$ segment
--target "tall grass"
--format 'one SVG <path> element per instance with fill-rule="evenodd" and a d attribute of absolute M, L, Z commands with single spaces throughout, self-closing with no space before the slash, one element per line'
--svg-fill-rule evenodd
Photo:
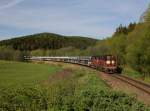
<path fill-rule="evenodd" d="M 125 66 L 123 72 L 122 73 L 133 78 L 141 80 L 145 82 L 150 83 L 150 76 L 142 74 L 139 72 L 135 70 L 130 67 Z"/>
<path fill-rule="evenodd" d="M 5 111 L 149 111 L 150 109 L 143 104 L 139 102 L 133 97 L 131 97 L 123 93 L 119 92 L 115 92 L 110 89 L 107 86 L 99 77 L 98 75 L 95 75 L 99 72 L 84 68 L 81 69 L 79 68 L 73 68 L 71 74 L 64 78 L 63 77 L 59 78 L 54 78 L 51 75 L 52 79 L 48 79 L 46 80 L 46 84 L 44 83 L 37 85 L 24 86 L 15 88 L 8 89 L 6 88 L 1 88 L 0 91 L 0 110 Z M 59 77 L 59 72 L 58 75 Z"/>

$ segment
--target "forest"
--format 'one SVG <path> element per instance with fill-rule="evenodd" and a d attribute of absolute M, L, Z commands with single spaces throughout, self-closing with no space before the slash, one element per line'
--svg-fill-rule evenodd
<path fill-rule="evenodd" d="M 11 60 L 17 60 L 22 61 L 24 56 L 34 55 L 35 56 L 86 56 L 99 55 L 110 54 L 117 55 L 119 59 L 120 63 L 120 64 L 123 68 L 127 66 L 139 72 L 144 76 L 150 76 L 150 22 L 150 8 L 148 8 L 144 15 L 139 23 L 131 23 L 127 26 L 120 25 L 116 30 L 113 35 L 102 40 L 99 40 L 81 37 L 74 37 L 76 36 L 69 37 L 48 33 L 37 34 L 8 40 L 4 40 L 0 42 L 0 59 Z"/>
<path fill-rule="evenodd" d="M 85 37 L 73 36 L 64 36 L 56 34 L 50 33 L 38 33 L 40 34 L 35 34 L 22 37 L 10 39 L 11 40 L 4 40 L 0 42 L 0 46 L 3 46 L 10 47 L 15 50 L 24 51 L 30 51 L 39 49 L 46 50 L 54 50 L 66 47 L 72 47 L 80 49 L 85 49 L 89 46 L 91 46 L 95 45 L 95 44 L 97 40 L 95 39 Z"/>

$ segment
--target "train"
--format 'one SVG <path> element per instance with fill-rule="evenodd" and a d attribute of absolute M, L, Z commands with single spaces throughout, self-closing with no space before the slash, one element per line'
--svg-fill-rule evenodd
<path fill-rule="evenodd" d="M 94 68 L 103 72 L 111 74 L 117 73 L 121 73 L 121 69 L 119 65 L 119 63 L 117 57 L 118 56 L 108 55 L 104 55 L 102 56 L 77 56 L 71 57 L 67 56 L 63 57 L 43 57 L 37 56 L 25 57 L 25 60 L 36 61 L 49 61 L 62 62 L 69 63 L 78 64 L 86 66 L 93 68 Z"/>

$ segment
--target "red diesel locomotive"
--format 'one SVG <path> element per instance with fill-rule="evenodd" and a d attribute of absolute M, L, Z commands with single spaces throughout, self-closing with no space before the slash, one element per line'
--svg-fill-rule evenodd
<path fill-rule="evenodd" d="M 119 71 L 118 63 L 117 58 L 116 56 L 110 55 L 105 55 L 103 56 L 92 56 L 91 59 L 91 67 L 93 67 L 104 72 L 111 73 L 115 73 Z"/>

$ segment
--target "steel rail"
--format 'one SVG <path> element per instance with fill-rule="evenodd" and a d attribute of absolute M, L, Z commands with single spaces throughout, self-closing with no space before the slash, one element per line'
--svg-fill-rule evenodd
<path fill-rule="evenodd" d="M 139 85 L 143 86 L 143 87 L 147 87 L 149 89 L 150 87 L 150 85 L 137 80 L 131 78 L 123 75 L 113 74 L 109 74 L 112 76 L 120 80 L 133 86 L 136 87 L 136 88 L 141 90 L 145 92 L 150 95 L 150 90 L 145 89 L 145 88 L 140 87 Z M 68 61 L 66 62 L 67 61 L 63 61 L 49 60 L 45 60 L 48 61 L 57 62 L 66 63 L 79 65 L 91 68 L 100 71 L 94 67 L 91 67 L 86 64 L 81 63 L 77 63 Z M 140 84 L 138 85 L 136 84 Z"/>
<path fill-rule="evenodd" d="M 133 86 L 136 87 L 136 88 L 141 90 L 146 93 L 150 95 L 150 90 L 147 90 L 150 88 L 148 84 L 143 83 L 139 81 L 126 76 L 120 75 L 111 75 L 114 77 L 120 80 Z M 142 86 L 142 87 L 141 88 L 141 86 Z M 145 87 L 145 88 L 144 89 L 144 87 Z"/>

